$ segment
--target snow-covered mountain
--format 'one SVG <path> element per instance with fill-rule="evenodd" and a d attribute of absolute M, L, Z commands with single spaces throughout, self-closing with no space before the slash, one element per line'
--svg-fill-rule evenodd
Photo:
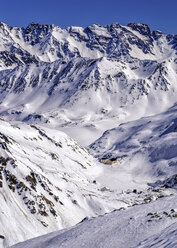
<path fill-rule="evenodd" d="M 86 28 L 70 27 L 64 30 L 53 25 L 43 25 L 31 23 L 27 28 L 14 28 L 1 23 L 0 27 L 1 41 L 0 63 L 1 67 L 0 74 L 0 101 L 1 99 L 0 110 L 1 115 L 6 116 L 7 120 L 12 119 L 35 123 L 47 123 L 63 130 L 84 145 L 88 145 L 101 135 L 106 129 L 114 127 L 119 122 L 136 119 L 145 115 L 154 114 L 161 112 L 171 106 L 176 100 L 176 93 L 177 89 L 176 82 L 177 61 L 176 48 L 177 43 L 176 35 L 166 35 L 159 31 L 151 31 L 147 25 L 136 23 L 123 26 L 116 23 L 107 26 L 93 25 Z M 78 136 L 81 130 L 87 135 L 87 139 Z M 132 108 L 136 108 L 136 114 L 132 114 Z"/>
<path fill-rule="evenodd" d="M 172 55 L 174 49 L 176 49 L 176 35 L 166 35 L 159 31 L 154 31 L 152 32 L 146 24 L 135 23 L 131 23 L 126 26 L 123 26 L 117 23 L 114 23 L 110 25 L 104 26 L 94 24 L 85 28 L 77 27 L 69 27 L 66 29 L 62 29 L 57 26 L 51 25 L 44 25 L 32 23 L 25 28 L 15 28 L 2 23 L 0 24 L 1 44 L 1 64 L 5 66 L 12 67 L 19 63 L 24 64 L 34 63 L 38 61 L 51 62 L 61 59 L 69 60 L 74 57 L 85 57 L 94 59 L 102 57 L 106 57 L 114 59 L 118 59 L 128 57 L 134 57 L 140 59 L 164 59 Z"/>
<path fill-rule="evenodd" d="M 142 210 L 142 221 L 134 221 L 130 230 L 131 234 L 127 240 L 133 242 L 133 235 L 138 236 L 138 232 L 133 232 L 133 227 L 144 226 L 141 236 L 133 243 L 127 243 L 127 247 L 136 247 L 141 243 L 141 247 L 146 247 L 155 241 L 159 232 L 169 233 L 174 232 L 176 211 L 175 201 L 176 197 L 177 174 L 176 129 L 177 109 L 176 105 L 177 83 L 177 36 L 164 34 L 159 31 L 151 31 L 147 25 L 138 23 L 131 23 L 125 26 L 115 23 L 107 26 L 93 25 L 86 28 L 70 27 L 63 29 L 53 25 L 43 25 L 32 23 L 26 28 L 13 28 L 1 22 L 0 27 L 0 187 L 1 212 L 0 217 L 1 224 L 0 241 L 5 242 L 9 245 L 56 230 L 71 227 L 86 217 L 95 217 L 117 209 L 121 210 L 119 217 L 116 212 L 108 216 L 116 221 L 106 227 L 105 223 L 110 221 L 107 215 L 94 220 L 85 221 L 74 228 L 47 236 L 42 244 L 38 244 L 38 239 L 34 240 L 34 247 L 55 247 L 56 242 L 66 237 L 65 247 L 69 247 L 74 237 L 81 233 L 76 242 L 82 247 L 83 237 L 91 232 L 86 228 L 97 230 L 99 225 L 104 225 L 99 235 L 104 236 L 107 229 L 115 230 L 119 224 L 122 230 L 117 238 L 110 232 L 111 237 L 114 241 L 110 247 L 117 247 L 117 239 L 123 235 L 128 220 L 120 222 L 116 218 L 124 218 L 128 212 L 135 213 Z M 155 207 L 164 221 L 162 226 L 158 220 L 152 231 L 146 230 L 149 220 L 146 211 Z M 169 199 L 172 199 L 171 209 L 160 210 L 162 201 L 165 207 Z M 170 222 L 163 212 L 172 210 L 170 217 Z M 16 247 L 29 247 L 28 242 Z M 91 244 L 91 239 L 86 239 L 87 247 Z M 97 243 L 102 247 L 109 247 L 104 244 Z M 81 146 L 87 146 L 88 151 Z"/>

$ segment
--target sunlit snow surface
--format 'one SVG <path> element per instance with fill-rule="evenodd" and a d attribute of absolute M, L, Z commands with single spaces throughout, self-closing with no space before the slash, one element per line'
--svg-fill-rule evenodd
<path fill-rule="evenodd" d="M 132 207 L 126 210 L 118 211 L 93 219 L 86 220 L 72 228 L 58 232 L 56 232 L 28 241 L 12 246 L 14 248 L 56 248 L 60 247 L 65 248 L 71 247 L 76 248 L 81 247 L 88 248 L 92 247 L 111 248 L 115 248 L 117 247 L 122 248 L 129 247 L 133 248 L 166 247 L 170 248 L 177 247 L 177 239 L 176 241 L 177 227 L 176 217 L 177 211 L 177 196 L 172 196 L 150 203 Z"/>
<path fill-rule="evenodd" d="M 90 145 L 90 152 L 99 159 L 105 158 L 116 159 L 119 166 L 115 166 L 114 170 L 116 173 L 124 175 L 126 179 L 133 183 L 134 182 L 141 184 L 144 182 L 152 183 L 158 179 L 164 179 L 172 175 L 177 173 L 177 106 L 175 105 L 167 111 L 161 114 L 149 117 L 139 119 L 135 121 L 124 123 L 113 129 L 106 131 L 100 138 Z M 108 172 L 108 178 L 109 176 L 109 171 L 106 166 L 105 172 Z M 109 177 L 108 182 L 109 183 Z"/>

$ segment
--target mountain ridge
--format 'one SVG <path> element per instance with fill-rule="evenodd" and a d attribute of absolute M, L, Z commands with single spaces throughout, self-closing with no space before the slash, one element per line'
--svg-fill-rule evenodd
<path fill-rule="evenodd" d="M 85 145 L 89 145 L 106 130 L 100 123 L 101 119 L 105 120 L 110 128 L 115 127 L 109 121 L 110 117 L 119 116 L 116 120 L 120 123 L 124 121 L 133 120 L 132 105 L 139 109 L 134 119 L 164 111 L 175 103 L 176 81 L 176 65 L 177 61 L 176 50 L 176 36 L 163 34 L 159 31 L 150 31 L 148 24 L 130 23 L 126 26 L 115 23 L 103 26 L 94 24 L 85 28 L 73 27 L 62 29 L 54 25 L 44 25 L 32 23 L 25 28 L 16 28 L 10 27 L 5 24 L 1 24 L 0 33 L 1 46 L 0 51 L 0 76 L 1 80 L 0 87 L 0 111 L 4 118 L 23 121 L 29 121 L 53 123 L 54 127 L 58 125 L 71 135 L 71 126 L 76 128 L 75 134 L 79 132 L 78 127 L 86 131 L 86 126 L 91 125 L 88 131 L 90 138 L 86 144 L 82 139 L 76 140 Z M 78 117 L 73 117 L 71 112 L 78 108 Z M 55 112 L 56 119 L 50 111 Z M 155 108 L 151 108 L 151 101 Z M 87 108 L 87 114 L 84 113 Z M 77 139 L 76 135 L 72 137 Z"/>

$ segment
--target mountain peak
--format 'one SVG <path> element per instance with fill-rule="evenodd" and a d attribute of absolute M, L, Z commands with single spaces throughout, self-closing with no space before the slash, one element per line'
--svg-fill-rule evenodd
<path fill-rule="evenodd" d="M 150 36 L 151 34 L 151 32 L 149 26 L 147 24 L 139 23 L 128 23 L 130 24 L 126 25 L 136 31 L 137 31 L 141 34 L 143 35 Z"/>
<path fill-rule="evenodd" d="M 28 32 L 31 32 L 35 30 L 42 31 L 42 30 L 46 33 L 53 29 L 54 25 L 52 23 L 51 25 L 45 24 L 41 24 L 32 22 L 30 23 L 29 23 L 25 30 Z"/>

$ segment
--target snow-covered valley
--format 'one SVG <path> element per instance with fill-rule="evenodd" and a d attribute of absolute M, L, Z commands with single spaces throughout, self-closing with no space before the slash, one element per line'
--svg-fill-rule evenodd
<path fill-rule="evenodd" d="M 1 223 L 0 238 L 0 247 L 46 247 L 110 247 L 177 247 L 176 237 L 177 215 L 177 131 L 177 42 L 176 35 L 168 35 L 158 31 L 151 31 L 147 25 L 138 23 L 131 23 L 125 26 L 115 23 L 107 26 L 93 25 L 86 28 L 72 27 L 65 29 L 52 25 L 29 24 L 27 28 L 13 28 L 1 22 L 0 27 L 0 199 L 0 219 Z M 21 242 L 41 235 L 46 235 L 26 242 Z"/>

